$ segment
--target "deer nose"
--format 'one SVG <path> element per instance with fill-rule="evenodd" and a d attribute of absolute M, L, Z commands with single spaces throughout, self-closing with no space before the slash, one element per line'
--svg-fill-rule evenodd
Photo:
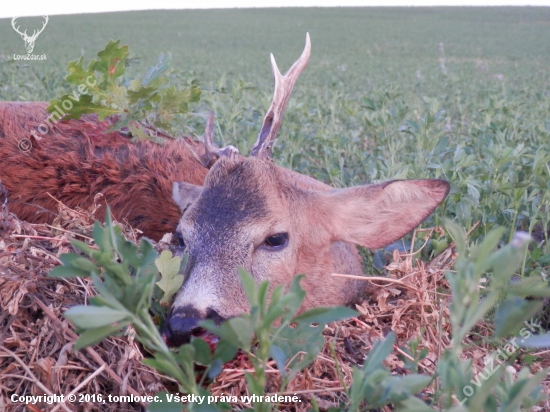
<path fill-rule="evenodd" d="M 205 331 L 199 326 L 199 322 L 205 319 L 197 310 L 189 306 L 185 306 L 186 307 L 173 308 L 166 319 L 162 329 L 162 336 L 167 345 L 174 347 L 189 343 L 192 336 L 201 336 Z M 215 310 L 209 309 L 207 311 L 206 319 L 212 320 L 219 325 L 223 320 Z"/>

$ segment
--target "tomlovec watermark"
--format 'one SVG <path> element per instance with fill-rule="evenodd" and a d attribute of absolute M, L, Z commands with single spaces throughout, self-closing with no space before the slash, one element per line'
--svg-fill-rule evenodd
<path fill-rule="evenodd" d="M 55 105 L 54 108 L 55 109 L 47 119 L 37 127 L 37 130 L 31 130 L 30 135 L 37 141 L 43 140 L 43 135 L 47 134 L 53 127 L 56 123 L 63 119 L 67 114 L 64 110 L 68 111 L 72 109 L 74 105 L 74 102 L 78 102 L 83 94 L 87 94 L 87 87 L 94 87 L 96 84 L 96 79 L 92 76 L 88 76 L 83 84 L 80 84 L 72 93 L 68 95 L 68 98 L 63 100 L 60 105 Z M 32 148 L 32 144 L 31 140 L 27 138 L 19 139 L 18 145 L 19 149 L 24 152 L 29 152 Z"/>
<path fill-rule="evenodd" d="M 544 333 L 544 330 L 539 323 L 533 320 L 523 322 L 526 326 L 519 331 L 519 336 L 514 337 L 507 341 L 505 345 L 492 354 L 486 357 L 485 362 L 485 368 L 481 371 L 478 372 L 470 382 L 473 385 L 477 387 L 481 387 L 483 381 L 485 381 L 503 366 L 505 363 L 520 347 L 516 341 L 517 339 L 522 343 L 531 336 L 534 332 Z M 463 400 L 459 400 L 456 395 L 451 396 L 461 407 L 467 400 L 467 399 L 474 395 L 475 391 L 473 386 L 467 385 L 462 390 L 464 396 Z"/>
<path fill-rule="evenodd" d="M 36 55 L 32 53 L 34 49 L 35 43 L 38 37 L 42 32 L 45 28 L 49 20 L 48 16 L 42 16 L 42 27 L 39 29 L 34 29 L 32 35 L 30 35 L 26 32 L 30 29 L 22 29 L 21 24 L 16 20 L 21 17 L 12 17 L 11 24 L 14 30 L 19 34 L 20 34 L 25 43 L 27 54 L 20 55 L 18 54 L 14 54 L 14 60 L 47 60 L 46 54 Z"/>
<path fill-rule="evenodd" d="M 47 134 L 54 125 L 67 115 L 66 111 L 70 111 L 74 106 L 73 102 L 79 102 L 81 95 L 87 94 L 87 87 L 94 87 L 96 84 L 96 79 L 92 76 L 88 76 L 83 84 L 81 84 L 65 99 L 61 103 L 61 108 L 58 104 L 53 107 L 55 109 L 47 119 L 36 128 L 41 135 Z M 44 137 L 38 135 L 36 130 L 29 132 L 36 140 L 40 140 Z"/>

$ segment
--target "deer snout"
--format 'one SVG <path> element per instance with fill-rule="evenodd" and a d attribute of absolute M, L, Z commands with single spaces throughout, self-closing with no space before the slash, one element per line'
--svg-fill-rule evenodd
<path fill-rule="evenodd" d="M 201 336 L 205 331 L 199 326 L 199 322 L 206 319 L 212 320 L 218 325 L 225 320 L 214 310 L 208 309 L 206 313 L 206 317 L 202 316 L 200 312 L 191 306 L 173 308 L 166 319 L 162 331 L 162 336 L 167 345 L 174 347 L 189 343 L 192 336 Z"/>

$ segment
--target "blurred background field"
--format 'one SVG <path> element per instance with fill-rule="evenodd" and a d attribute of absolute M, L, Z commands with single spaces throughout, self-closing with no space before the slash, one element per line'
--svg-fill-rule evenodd
<path fill-rule="evenodd" d="M 202 100 L 193 110 L 200 115 L 211 109 L 217 114 L 217 143 L 235 145 L 246 154 L 254 141 L 273 88 L 269 54 L 273 52 L 283 73 L 302 51 L 306 32 L 310 33 L 313 45 L 311 62 L 299 81 L 288 108 L 275 152 L 276 162 L 339 187 L 391 179 L 435 177 L 451 180 L 453 192 L 428 225 L 440 224 L 439 216 L 448 216 L 467 229 L 480 220 L 471 237 L 475 241 L 495 225 L 507 226 L 509 237 L 517 228 L 533 232 L 539 241 L 547 237 L 548 225 L 550 126 L 550 8 L 519 7 L 471 8 L 336 8 L 160 11 L 61 16 L 53 16 L 36 43 L 34 54 L 47 54 L 47 61 L 14 61 L 13 54 L 24 54 L 24 44 L 7 19 L 0 20 L 0 100 L 47 100 L 71 91 L 65 81 L 67 63 L 83 55 L 86 63 L 111 39 L 120 39 L 140 61 L 129 68 L 129 73 L 142 77 L 161 52 L 172 52 L 173 81 L 182 84 L 198 79 L 203 90 Z M 526 272 L 546 273 L 550 258 L 547 242 L 532 250 L 526 262 Z M 203 116 L 191 116 L 181 132 L 202 134 Z M 446 246 L 448 239 L 433 239 L 423 253 L 434 255 Z"/>

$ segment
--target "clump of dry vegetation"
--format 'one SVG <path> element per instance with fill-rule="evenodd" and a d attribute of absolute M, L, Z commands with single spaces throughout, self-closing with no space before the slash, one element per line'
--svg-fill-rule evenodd
<path fill-rule="evenodd" d="M 73 250 L 69 242 L 73 239 L 89 242 L 94 219 L 93 211 L 71 210 L 60 204 L 58 216 L 53 225 L 28 223 L 20 220 L 8 211 L 6 193 L 0 188 L 4 198 L 0 218 L 0 410 L 20 411 L 27 410 L 24 404 L 10 402 L 10 395 L 92 394 L 135 395 L 153 394 L 163 389 L 165 379 L 154 370 L 142 364 L 144 352 L 131 333 L 125 336 L 108 338 L 98 345 L 74 352 L 72 347 L 77 338 L 74 328 L 62 315 L 67 308 L 84 303 L 96 293 L 89 279 L 78 278 L 68 279 L 51 278 L 47 276 L 51 269 L 60 264 L 59 255 Z M 92 406 L 85 403 L 28 406 L 32 410 L 82 410 Z M 143 405 L 132 405 L 113 403 L 103 405 L 101 410 L 138 410 Z M 137 234 L 128 227 L 125 233 L 134 238 Z"/>
<path fill-rule="evenodd" d="M 141 362 L 152 355 L 137 341 L 132 328 L 128 328 L 125 335 L 106 339 L 99 344 L 75 352 L 72 348 L 78 336 L 73 327 L 61 314 L 68 308 L 85 302 L 97 293 L 87 278 L 60 279 L 46 277 L 50 270 L 60 264 L 59 255 L 73 250 L 70 240 L 77 239 L 93 245 L 91 235 L 95 211 L 71 210 L 60 204 L 57 218 L 53 225 L 27 223 L 18 219 L 7 210 L 6 193 L 2 192 L 4 197 L 0 217 L 0 393 L 0 408 L 12 411 L 25 410 L 24 404 L 11 402 L 11 395 L 89 394 L 142 396 L 165 390 L 177 392 L 177 384 Z M 306 411 L 314 404 L 321 410 L 346 405 L 349 388 L 353 385 L 353 368 L 362 366 L 374 343 L 392 331 L 397 335 L 393 353 L 386 358 L 385 365 L 392 375 L 408 375 L 415 361 L 420 374 L 436 376 L 436 363 L 451 342 L 450 309 L 450 289 L 444 273 L 452 268 L 456 258 L 453 244 L 428 264 L 415 259 L 415 254 L 394 252 L 393 261 L 387 266 L 388 278 L 369 278 L 369 289 L 363 301 L 356 305 L 358 316 L 326 325 L 324 329 L 325 346 L 310 366 L 298 373 L 281 393 L 281 373 L 274 361 L 267 362 L 265 372 L 267 377 L 266 394 L 298 394 L 300 403 L 278 405 L 280 410 Z M 251 395 L 244 374 L 255 371 L 249 357 L 240 352 L 235 359 L 225 364 L 222 371 L 206 388 L 214 396 L 234 396 Z M 494 335 L 493 325 L 481 321 L 465 342 L 468 348 L 461 353 L 464 360 L 472 359 L 475 371 L 484 371 L 486 358 L 496 347 L 482 339 Z M 147 405 L 139 402 L 116 402 L 101 404 L 89 399 L 81 403 L 61 403 L 29 405 L 30 410 L 142 410 Z M 532 353 L 531 372 L 537 372 L 549 364 L 546 352 Z M 432 400 L 437 389 L 432 383 L 419 396 L 426 401 Z M 118 224 L 129 239 L 136 241 L 139 233 L 126 225 Z M 410 342 L 415 342 L 416 348 L 425 352 L 420 362 L 410 350 Z M 518 356 L 511 365 L 519 370 L 522 365 L 522 357 Z M 429 237 L 433 231 L 420 230 L 414 234 Z M 251 405 L 236 402 L 232 407 L 245 409 Z M 545 403 L 531 410 L 542 410 L 549 406 Z M 546 381 L 546 392 L 550 386 Z"/>

